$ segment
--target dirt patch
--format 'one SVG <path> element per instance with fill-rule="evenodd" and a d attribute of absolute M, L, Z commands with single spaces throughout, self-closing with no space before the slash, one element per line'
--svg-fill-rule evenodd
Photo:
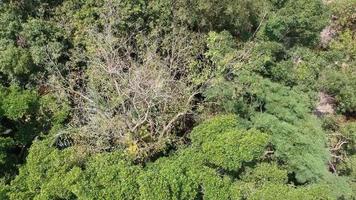
<path fill-rule="evenodd" d="M 323 0 L 322 2 L 326 5 L 327 5 L 334 2 L 336 0 Z"/>
<path fill-rule="evenodd" d="M 320 34 L 320 44 L 322 48 L 327 48 L 329 44 L 332 40 L 332 39 L 336 37 L 337 33 L 337 30 L 331 25 L 326 27 L 325 27 Z"/>
<path fill-rule="evenodd" d="M 319 92 L 318 96 L 319 98 L 319 100 L 316 107 L 313 113 L 319 117 L 330 114 L 334 114 L 335 112 L 335 98 L 323 92 Z"/>

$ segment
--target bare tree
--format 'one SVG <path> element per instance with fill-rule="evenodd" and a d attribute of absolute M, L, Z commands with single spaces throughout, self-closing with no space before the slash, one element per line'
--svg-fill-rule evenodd
<path fill-rule="evenodd" d="M 119 8 L 111 5 L 111 1 L 107 1 L 107 12 L 103 13 L 104 24 L 101 28 L 92 27 L 88 32 L 88 40 L 90 44 L 82 57 L 87 59 L 87 68 L 81 78 L 86 77 L 83 85 L 62 77 L 61 88 L 66 91 L 75 103 L 72 125 L 73 136 L 80 145 L 86 146 L 95 151 L 110 150 L 114 148 L 124 148 L 139 159 L 144 159 L 155 153 L 161 151 L 169 144 L 173 143 L 176 138 L 175 130 L 177 126 L 182 124 L 186 116 L 191 113 L 192 104 L 197 91 L 192 85 L 187 74 L 188 62 L 184 60 L 185 54 L 189 54 L 190 38 L 171 38 L 166 55 L 162 56 L 160 44 L 160 38 L 146 36 L 139 32 L 128 34 L 119 34 L 116 30 L 115 22 L 119 20 L 114 17 L 118 16 Z"/>

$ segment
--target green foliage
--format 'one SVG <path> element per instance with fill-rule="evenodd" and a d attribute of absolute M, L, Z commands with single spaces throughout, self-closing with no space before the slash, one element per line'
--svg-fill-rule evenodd
<path fill-rule="evenodd" d="M 330 188 L 326 187 L 322 185 L 311 186 L 306 188 L 295 189 L 289 186 L 285 185 L 280 185 L 270 184 L 272 185 L 267 185 L 263 188 L 262 188 L 252 195 L 249 199 L 254 200 L 267 198 L 265 199 L 271 199 L 271 198 L 279 200 L 288 199 L 295 200 L 312 199 L 310 200 L 325 199 L 335 199 L 333 198 L 332 198 L 330 192 Z"/>
<path fill-rule="evenodd" d="M 353 113 L 356 109 L 356 96 L 354 92 L 356 88 L 355 87 L 356 83 L 354 77 L 355 70 L 353 68 L 347 69 L 343 70 L 338 70 L 328 69 L 324 71 L 319 84 L 323 86 L 321 87 L 329 94 L 335 96 L 338 106 L 338 110 L 343 113 L 348 112 Z"/>
<path fill-rule="evenodd" d="M 271 14 L 262 31 L 262 35 L 264 35 L 270 40 L 284 43 L 288 46 L 293 46 L 296 44 L 311 46 L 317 44 L 318 40 L 318 36 L 323 27 L 326 23 L 327 18 L 325 14 L 325 7 L 321 0 L 300 0 L 296 1 L 288 1 L 284 4 L 282 8 L 275 13 Z"/>
<path fill-rule="evenodd" d="M 261 42 L 256 44 L 251 53 L 251 58 L 252 56 L 251 63 L 248 65 L 257 72 L 264 76 L 272 76 L 271 72 L 273 68 L 277 65 L 277 63 L 283 60 L 286 56 L 286 51 L 283 45 L 279 43 L 275 42 Z"/>
<path fill-rule="evenodd" d="M 25 144 L 30 143 L 37 133 L 35 131 L 37 127 L 36 121 L 33 117 L 35 116 L 38 106 L 38 99 L 37 94 L 32 91 L 20 90 L 15 86 L 10 88 L 9 92 L 2 102 L 2 109 L 5 111 L 4 115 L 7 119 L 14 120 L 14 122 L 17 126 L 18 130 L 14 137 L 21 144 Z"/>
<path fill-rule="evenodd" d="M 229 1 L 225 0 L 221 1 L 207 0 L 192 1 L 184 0 L 179 0 L 173 4 L 168 1 L 152 1 L 150 6 L 156 15 L 161 15 L 156 12 L 162 12 L 162 16 L 159 17 L 159 21 L 163 21 L 168 20 L 186 25 L 195 31 L 215 31 L 219 32 L 225 30 L 229 31 L 233 35 L 247 36 L 252 34 L 253 30 L 261 19 L 263 14 L 268 10 L 269 4 L 264 1 L 247 1 L 235 0 Z M 167 12 L 173 8 L 175 12 Z"/>
<path fill-rule="evenodd" d="M 138 187 L 136 179 L 141 169 L 137 166 L 133 166 L 121 156 L 117 153 L 111 154 L 93 156 L 86 160 L 84 155 L 80 153 L 80 149 L 69 148 L 64 150 L 59 150 L 53 147 L 49 138 L 48 140 L 35 142 L 32 146 L 27 159 L 26 165 L 21 168 L 19 174 L 11 184 L 11 190 L 6 194 L 12 199 L 22 199 L 26 198 L 31 199 L 96 199 L 137 199 L 138 191 Z"/>
<path fill-rule="evenodd" d="M 290 173 L 294 172 L 296 176 L 296 180 L 301 183 L 308 182 L 316 182 L 324 178 L 328 174 L 326 165 L 328 158 L 328 152 L 325 147 L 326 141 L 324 135 L 324 133 L 313 118 L 307 118 L 304 120 L 299 120 L 293 123 L 289 123 L 281 121 L 273 115 L 265 114 L 258 114 L 253 118 L 254 126 L 268 133 L 272 134 L 271 142 L 274 146 L 277 159 L 286 164 Z"/>
<path fill-rule="evenodd" d="M 207 90 L 206 94 L 209 101 L 213 101 L 215 106 L 220 106 L 228 109 L 227 111 L 234 111 L 240 115 L 246 113 L 243 111 L 248 110 L 248 116 L 250 116 L 257 111 L 265 111 L 276 116 L 283 121 L 292 122 L 304 116 L 309 111 L 312 102 L 307 95 L 298 90 L 287 87 L 281 84 L 276 83 L 250 72 L 244 70 L 236 73 L 237 78 L 228 82 L 225 80 L 219 80 L 218 84 L 211 87 Z M 227 90 L 221 93 L 218 92 L 222 86 L 220 84 L 228 85 Z M 238 108 L 242 109 L 230 109 L 231 107 Z M 222 93 L 221 97 L 217 96 Z"/>
<path fill-rule="evenodd" d="M 208 176 L 203 175 L 202 187 L 203 193 L 203 198 L 208 200 L 219 199 L 226 200 L 230 199 L 231 194 L 230 193 L 231 183 L 231 179 L 227 177 L 220 177 L 212 170 L 210 170 L 210 174 L 206 173 L 207 175 Z"/>
<path fill-rule="evenodd" d="M 274 67 L 271 70 L 272 79 L 276 81 L 281 82 L 289 86 L 293 86 L 297 85 L 310 90 L 314 89 L 313 86 L 315 87 L 317 80 L 322 68 L 326 63 L 323 58 L 313 51 L 307 48 L 303 47 L 296 47 L 298 48 L 293 48 L 288 51 L 288 58 L 285 60 L 280 62 Z"/>
<path fill-rule="evenodd" d="M 8 185 L 6 185 L 0 178 L 0 198 L 4 200 L 7 200 L 8 199 L 7 194 L 9 188 Z"/>
<path fill-rule="evenodd" d="M 341 33 L 341 34 L 338 38 L 331 43 L 331 50 L 336 51 L 340 51 L 345 55 L 345 59 L 346 61 L 355 60 L 356 50 L 355 33 L 352 31 L 348 29 Z"/>
<path fill-rule="evenodd" d="M 12 138 L 6 137 L 0 137 L 0 166 L 4 166 L 2 167 L 5 168 L 4 164 L 7 164 L 7 159 L 9 159 L 7 153 L 8 149 L 14 145 L 14 142 Z"/>
<path fill-rule="evenodd" d="M 0 125 L 1 129 L 0 140 L 0 165 L 3 169 L 0 173 L 3 176 L 7 178 L 16 171 L 16 164 L 20 162 L 25 146 L 30 143 L 36 134 L 34 131 L 36 128 L 33 118 L 37 110 L 38 97 L 35 91 L 28 90 L 24 90 L 16 85 L 12 85 L 7 88 L 1 87 L 0 91 L 1 95 L 0 102 L 0 115 L 1 121 Z M 21 151 L 20 155 L 16 155 Z"/>
<path fill-rule="evenodd" d="M 323 132 L 319 126 L 317 121 L 307 114 L 309 109 L 310 103 L 307 97 L 299 92 L 269 81 L 264 79 L 258 81 L 256 77 L 248 90 L 250 96 L 254 97 L 258 103 L 256 106 L 256 113 L 252 116 L 253 127 L 271 134 L 271 142 L 276 150 L 275 155 L 289 166 L 291 171 L 296 172 L 296 177 L 299 182 L 312 181 L 324 176 L 327 171 L 325 164 L 328 158 L 325 146 L 326 141 Z M 257 112 L 262 110 L 263 113 Z M 247 79 L 249 82 L 251 79 Z"/>
<path fill-rule="evenodd" d="M 327 181 L 323 181 L 319 183 L 296 187 L 296 186 L 290 184 L 286 184 L 288 178 L 286 170 L 280 168 L 275 164 L 262 163 L 254 168 L 249 168 L 243 176 L 242 176 L 240 181 L 235 182 L 232 188 L 233 199 L 262 199 L 266 198 L 271 199 L 303 199 L 324 199 L 351 198 L 350 188 L 348 188 L 347 183 L 344 179 L 331 175 L 327 175 Z M 332 187 L 338 187 L 337 191 L 332 190 Z"/>
<path fill-rule="evenodd" d="M 39 116 L 41 123 L 43 123 L 43 127 L 47 128 L 52 127 L 52 129 L 57 128 L 61 128 L 69 117 L 70 115 L 70 107 L 67 99 L 63 97 L 57 97 L 54 95 L 50 93 L 43 96 L 42 95 L 39 102 L 40 106 L 40 111 L 38 111 L 42 114 Z"/>
<path fill-rule="evenodd" d="M 209 32 L 207 40 L 207 46 L 209 50 L 204 54 L 218 67 L 217 71 L 223 74 L 224 70 L 228 67 L 229 62 L 234 55 L 234 48 L 236 48 L 236 46 L 232 36 L 229 32 L 225 31 L 224 31 L 220 33 L 213 32 Z"/>
<path fill-rule="evenodd" d="M 251 68 L 256 72 L 262 76 L 291 87 L 297 86 L 304 91 L 311 91 L 316 89 L 319 75 L 325 66 L 329 64 L 325 58 L 317 52 L 305 47 L 294 47 L 287 50 L 281 43 L 273 42 L 259 42 L 252 51 L 251 56 L 248 61 L 247 70 Z"/>
<path fill-rule="evenodd" d="M 356 98 L 354 93 L 355 89 L 356 82 L 354 77 L 356 72 L 355 63 L 356 46 L 354 30 L 350 27 L 354 20 L 350 14 L 350 10 L 355 2 L 353 1 L 342 1 L 335 5 L 336 14 L 340 15 L 340 19 L 335 22 L 336 24 L 340 22 L 339 26 L 342 26 L 339 31 L 338 37 L 335 37 L 331 42 L 329 51 L 334 55 L 339 55 L 329 60 L 330 66 L 323 71 L 319 81 L 320 88 L 335 97 L 339 113 L 353 113 L 356 109 Z M 343 10 L 341 13 L 341 8 Z"/>
<path fill-rule="evenodd" d="M 110 154 L 99 154 L 89 159 L 85 164 L 85 169 L 78 178 L 78 182 L 72 187 L 76 195 L 80 199 L 138 199 L 138 184 L 136 180 L 141 171 L 140 167 L 134 166 L 127 161 L 125 161 L 124 157 L 117 153 Z"/>
<path fill-rule="evenodd" d="M 220 136 L 218 132 L 212 133 L 217 135 L 215 140 L 202 144 L 202 151 L 205 156 L 207 156 L 208 161 L 215 165 L 219 166 L 227 170 L 237 170 L 242 167 L 243 162 L 251 162 L 264 152 L 264 149 L 268 141 L 268 137 L 267 135 L 255 130 L 244 131 L 244 132 L 237 130 L 230 130 Z"/>
<path fill-rule="evenodd" d="M 177 155 L 174 155 L 167 159 L 163 158 L 148 166 L 145 173 L 140 174 L 138 181 L 140 188 L 140 198 L 143 199 L 193 199 L 198 195 L 200 173 L 197 173 L 197 167 L 201 166 L 202 162 L 201 161 L 200 156 L 196 151 L 192 150 L 188 150 L 182 152 Z"/>
<path fill-rule="evenodd" d="M 308 185 L 309 186 L 300 187 L 296 188 L 295 186 L 286 184 L 287 182 L 287 170 L 279 169 L 276 164 L 271 164 L 263 163 L 254 168 L 249 170 L 242 176 L 241 181 L 236 182 L 232 188 L 233 194 L 233 199 L 262 199 L 266 198 L 271 199 L 315 199 L 333 199 L 341 194 L 333 194 L 330 189 L 330 185 L 325 183 Z"/>
<path fill-rule="evenodd" d="M 247 182 L 254 183 L 255 187 L 261 187 L 265 184 L 283 184 L 287 183 L 287 170 L 279 169 L 279 167 L 274 163 L 271 164 L 267 163 L 262 163 L 255 167 L 256 168 L 246 170 L 245 174 L 243 175 L 241 179 L 243 182 Z"/>
<path fill-rule="evenodd" d="M 229 192 L 231 183 L 231 179 L 226 174 L 223 178 L 219 178 L 218 171 L 231 170 L 237 170 L 247 163 L 257 160 L 261 154 L 267 142 L 267 135 L 253 130 L 247 131 L 237 127 L 236 117 L 232 115 L 216 117 L 203 123 L 195 128 L 191 135 L 192 139 L 192 148 L 188 148 L 169 158 L 163 158 L 148 166 L 148 171 L 141 175 L 140 183 L 141 199 L 191 199 L 201 195 L 208 199 L 228 199 L 230 195 Z"/>
<path fill-rule="evenodd" d="M 98 2 L 93 0 L 85 1 L 75 1 L 72 0 L 68 1 L 64 1 L 61 6 L 56 9 L 56 18 L 60 19 L 63 23 L 59 23 L 59 27 L 63 26 L 66 32 L 66 35 L 70 36 L 71 40 L 76 47 L 81 47 L 87 45 L 91 42 L 88 40 L 89 32 L 95 29 L 102 30 L 103 27 L 109 25 L 113 27 L 113 31 L 118 35 L 125 33 L 133 33 L 138 31 L 147 29 L 149 24 L 147 21 L 148 16 L 147 15 L 149 12 L 146 7 L 146 1 L 140 0 L 128 1 L 130 0 L 117 0 L 111 1 L 107 0 Z M 120 10 L 121 11 L 114 14 L 115 10 Z"/>
<path fill-rule="evenodd" d="M 348 149 L 353 153 L 355 153 L 356 151 L 356 122 L 352 122 L 348 123 L 344 124 L 346 125 L 341 126 L 340 131 L 343 136 L 347 138 L 349 142 L 347 146 Z"/>
<path fill-rule="evenodd" d="M 18 34 L 22 30 L 21 17 L 17 11 L 7 4 L 4 4 L 0 6 L 1 15 L 0 13 L 0 72 L 8 76 L 9 80 L 4 81 L 11 81 L 13 80 L 18 81 L 31 75 L 29 74 L 33 69 L 32 59 L 28 51 L 25 47 L 26 45 L 23 37 Z"/>
<path fill-rule="evenodd" d="M 213 199 L 229 199 L 230 194 L 229 190 L 232 179 L 226 176 L 221 177 L 215 170 L 205 165 L 203 161 L 203 155 L 201 152 L 191 149 L 186 149 L 167 159 L 161 159 L 148 166 L 147 171 L 141 175 L 139 179 L 140 189 L 140 199 L 192 199 L 196 198 Z"/>
<path fill-rule="evenodd" d="M 7 193 L 11 199 L 31 198 L 38 199 L 58 198 L 71 199 L 77 198 L 82 199 L 170 199 L 191 199 L 203 195 L 205 199 L 229 199 L 233 175 L 225 174 L 222 169 L 235 170 L 242 168 L 245 164 L 258 159 L 261 155 L 267 140 L 267 135 L 254 130 L 245 131 L 232 126 L 236 120 L 233 116 L 221 116 L 206 122 L 194 129 L 196 135 L 206 135 L 210 133 L 216 136 L 217 145 L 211 141 L 202 141 L 197 143 L 170 156 L 148 164 L 144 169 L 132 163 L 123 155 L 119 153 L 105 153 L 96 155 L 84 160 L 80 153 L 74 148 L 59 150 L 50 146 L 51 139 L 33 143 L 25 166 L 21 167 L 20 173 L 12 183 L 11 190 Z M 218 124 L 229 129 L 219 131 Z M 227 141 L 231 141 L 231 145 L 220 145 Z M 210 145 L 215 145 L 215 148 L 205 148 Z M 206 129 L 205 125 L 212 124 Z M 229 118 L 231 121 L 222 121 Z M 228 150 L 228 154 L 222 153 Z"/>
<path fill-rule="evenodd" d="M 23 29 L 20 34 L 25 38 L 26 43 L 29 47 L 29 51 L 33 60 L 34 64 L 42 66 L 45 65 L 49 65 L 48 68 L 60 62 L 63 57 L 63 53 L 65 49 L 64 37 L 59 28 L 54 25 L 54 24 L 47 21 L 42 20 L 38 19 L 30 19 L 23 25 Z"/>
<path fill-rule="evenodd" d="M 52 144 L 48 141 L 35 142 L 30 150 L 25 167 L 20 168 L 19 174 L 12 183 L 12 187 L 8 194 L 11 199 L 52 199 L 56 198 L 67 199 L 71 199 L 75 196 L 70 192 L 69 188 L 78 177 L 79 169 L 74 166 L 79 166 L 80 161 L 74 152 L 74 149 L 68 149 L 61 151 L 49 146 Z"/>
<path fill-rule="evenodd" d="M 223 115 L 221 116 L 215 117 L 206 121 L 202 123 L 198 126 L 194 128 L 190 135 L 191 141 L 192 139 L 193 144 L 196 144 L 200 145 L 204 143 L 213 141 L 220 135 L 217 135 L 234 129 L 235 129 L 240 126 L 235 115 Z"/>
<path fill-rule="evenodd" d="M 206 98 L 206 101 L 210 103 L 211 104 L 216 105 L 218 106 L 211 106 L 210 109 L 214 112 L 238 113 L 242 116 L 252 112 L 249 106 L 248 108 L 245 103 L 243 103 L 242 95 L 244 87 L 237 87 L 236 84 L 233 84 L 224 80 L 225 79 L 214 79 L 211 83 L 215 86 L 206 90 L 204 94 Z M 240 101 L 235 101 L 238 100 Z"/>
<path fill-rule="evenodd" d="M 355 181 L 356 177 L 356 167 L 355 169 L 356 163 L 356 155 L 353 155 L 349 157 L 348 156 L 347 160 L 346 160 L 338 165 L 338 168 L 340 172 L 340 174 L 347 176 L 349 176 L 352 181 Z"/>
<path fill-rule="evenodd" d="M 16 35 L 21 29 L 21 20 L 17 12 L 10 7 L 5 4 L 1 4 L 0 7 L 1 14 L 0 15 L 0 38 L 3 39 L 15 40 L 17 35 Z"/>
<path fill-rule="evenodd" d="M 12 42 L 3 40 L 0 40 L 0 68 L 1 72 L 9 76 L 10 78 L 15 80 L 19 78 L 29 76 L 29 75 L 33 68 L 32 60 L 30 55 L 28 51 L 27 50 L 20 47 L 16 47 Z"/>
<path fill-rule="evenodd" d="M 328 158 L 328 152 L 325 147 L 326 141 L 325 135 L 316 119 L 306 113 L 310 112 L 311 102 L 307 96 L 300 92 L 270 81 L 249 73 L 241 73 L 235 87 L 244 87 L 243 92 L 236 97 L 236 95 L 230 95 L 231 99 L 228 99 L 227 103 L 235 101 L 237 105 L 244 103 L 253 106 L 249 114 L 252 124 L 248 125 L 271 135 L 270 140 L 275 150 L 274 154 L 279 161 L 286 164 L 290 174 L 295 173 L 297 182 L 303 183 L 312 181 L 315 182 L 323 178 L 328 174 L 326 166 Z M 222 106 L 225 107 L 224 101 Z M 192 134 L 194 137 L 194 130 Z"/>
<path fill-rule="evenodd" d="M 354 25 L 356 21 L 356 18 L 354 14 L 354 9 L 356 6 L 356 1 L 354 0 L 338 0 L 340 1 L 335 1 L 331 3 L 330 7 L 334 15 L 337 16 L 336 25 L 342 27 L 337 27 L 343 29 L 352 28 Z"/>
<path fill-rule="evenodd" d="M 43 133 L 47 134 L 51 127 L 63 123 L 68 114 L 68 110 L 57 106 L 59 104 L 52 103 L 52 105 L 45 105 L 45 96 L 43 99 L 38 95 L 36 91 L 23 89 L 16 85 L 12 85 L 8 87 L 1 87 L 0 91 L 1 95 L 0 102 L 1 133 L 0 136 L 0 164 L 2 167 L 1 175 L 9 179 L 17 170 L 17 165 L 22 162 L 23 162 L 26 150 L 31 144 L 33 139 Z M 51 112 L 40 112 L 46 110 L 53 110 Z M 48 123 L 45 121 L 51 121 Z"/>
<path fill-rule="evenodd" d="M 195 128 L 192 134 L 192 148 L 188 148 L 169 158 L 163 158 L 148 166 L 148 172 L 141 176 L 140 184 L 144 192 L 143 199 L 190 199 L 198 197 L 201 195 L 206 199 L 228 199 L 230 196 L 229 190 L 232 181 L 223 170 L 237 170 L 247 163 L 258 159 L 262 152 L 267 140 L 267 136 L 262 133 L 253 130 L 247 131 L 237 127 L 236 119 L 233 115 L 225 116 L 216 117 L 203 123 Z M 224 174 L 223 178 L 219 178 L 219 170 Z M 221 145 L 226 142 L 229 145 Z M 208 147 L 212 145 L 216 145 L 213 147 Z"/>
<path fill-rule="evenodd" d="M 4 111 L 4 115 L 10 119 L 14 120 L 19 119 L 23 117 L 27 114 L 33 113 L 35 110 L 37 105 L 36 104 L 38 100 L 38 96 L 37 95 L 34 91 L 26 90 L 21 90 L 18 86 L 12 85 L 4 95 L 6 97 L 2 100 L 2 104 L 1 106 Z"/>
<path fill-rule="evenodd" d="M 144 199 L 148 200 L 219 199 L 356 199 L 356 157 L 356 126 L 353 120 L 356 110 L 355 53 L 355 0 L 326 1 L 318 0 L 173 0 L 65 0 L 2 0 L 0 7 L 0 199 L 47 199 Z M 319 91 L 334 96 L 338 116 L 331 114 L 319 120 L 312 114 L 316 104 L 316 95 Z M 332 41 L 326 45 L 318 45 L 319 36 L 326 36 Z"/>

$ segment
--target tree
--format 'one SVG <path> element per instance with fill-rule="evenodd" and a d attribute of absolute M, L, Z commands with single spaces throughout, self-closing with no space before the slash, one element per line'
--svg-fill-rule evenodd
<path fill-rule="evenodd" d="M 248 36 L 252 35 L 259 23 L 270 7 L 268 3 L 264 1 L 247 1 L 235 0 L 229 1 L 225 0 L 221 1 L 210 0 L 206 1 L 198 1 L 181 0 L 173 2 L 165 1 L 154 1 L 150 2 L 149 7 L 151 10 L 153 16 L 158 16 L 157 22 L 163 22 L 168 21 L 186 26 L 191 30 L 199 32 L 206 32 L 213 31 L 220 32 L 225 30 L 236 36 L 237 35 L 242 38 L 248 38 Z M 164 12 L 160 11 L 164 10 Z"/>
<path fill-rule="evenodd" d="M 271 14 L 271 15 L 263 28 L 261 32 L 262 35 L 267 37 L 269 41 L 270 40 L 284 43 L 289 47 L 299 44 L 308 46 L 312 46 L 318 44 L 318 37 L 320 32 L 326 23 L 326 16 L 325 7 L 322 2 L 323 1 L 317 0 L 310 1 L 306 0 L 301 0 L 299 1 L 287 1 L 283 3 L 283 7 L 277 10 L 276 13 Z"/>

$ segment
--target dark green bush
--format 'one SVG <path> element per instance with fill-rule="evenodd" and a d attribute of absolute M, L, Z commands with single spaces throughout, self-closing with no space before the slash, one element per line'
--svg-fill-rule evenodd
<path fill-rule="evenodd" d="M 326 8 L 323 4 L 321 0 L 300 0 L 296 1 L 287 1 L 276 13 L 272 13 L 266 24 L 263 29 L 263 34 L 270 40 L 284 43 L 288 46 L 293 46 L 296 44 L 308 46 L 312 46 L 318 43 L 319 34 L 322 29 L 325 25 L 327 21 L 327 16 L 325 10 Z"/>

